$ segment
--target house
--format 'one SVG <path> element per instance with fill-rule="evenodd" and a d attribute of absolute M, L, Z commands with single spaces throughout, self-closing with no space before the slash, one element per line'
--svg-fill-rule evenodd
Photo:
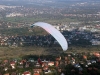
<path fill-rule="evenodd" d="M 51 70 L 45 70 L 44 72 L 45 74 L 50 73 L 51 73 Z"/>
<path fill-rule="evenodd" d="M 48 62 L 48 66 L 54 66 L 54 62 L 53 61 L 49 61 L 51 62 Z"/>
<path fill-rule="evenodd" d="M 59 61 L 55 61 L 55 66 L 58 67 L 59 65 Z"/>
<path fill-rule="evenodd" d="M 32 75 L 41 75 L 39 73 L 35 73 Z"/>
<path fill-rule="evenodd" d="M 23 74 L 22 72 L 22 75 L 31 75 L 31 72 L 27 71 L 26 70 Z"/>
<path fill-rule="evenodd" d="M 40 64 L 38 62 L 34 65 L 37 67 L 40 67 Z"/>
<path fill-rule="evenodd" d="M 15 66 L 16 63 L 13 61 L 11 62 L 10 63 L 11 66 Z"/>
<path fill-rule="evenodd" d="M 92 45 L 100 45 L 100 41 L 98 40 L 96 40 L 92 39 L 91 41 Z"/>
<path fill-rule="evenodd" d="M 95 52 L 94 55 L 96 57 L 100 57 L 100 54 L 97 52 Z"/>
<path fill-rule="evenodd" d="M 9 65 L 13 68 L 11 69 L 15 69 L 15 64 L 17 64 L 13 61 L 9 63 L 11 64 Z"/>
<path fill-rule="evenodd" d="M 5 73 L 4 75 L 11 75 L 9 73 Z"/>
<path fill-rule="evenodd" d="M 44 66 L 43 68 L 44 72 L 46 70 L 48 70 L 48 66 Z"/>
<path fill-rule="evenodd" d="M 60 61 L 61 59 L 61 57 L 57 57 L 56 60 L 56 61 Z"/>
<path fill-rule="evenodd" d="M 8 67 L 6 67 L 5 66 L 4 71 L 7 71 L 8 69 Z"/>
<path fill-rule="evenodd" d="M 42 62 L 42 67 L 47 66 L 49 64 L 46 62 Z"/>
<path fill-rule="evenodd" d="M 85 55 L 83 55 L 83 58 L 87 60 L 87 56 Z"/>
<path fill-rule="evenodd" d="M 33 69 L 33 72 L 36 73 L 41 73 L 42 71 L 42 69 Z"/>
<path fill-rule="evenodd" d="M 81 67 L 79 63 L 75 63 L 77 64 L 74 64 L 75 69 L 76 68 L 80 68 Z"/>
<path fill-rule="evenodd" d="M 27 62 L 26 60 L 22 60 L 18 63 L 21 65 Z"/>
<path fill-rule="evenodd" d="M 4 63 L 8 63 L 8 60 L 4 60 Z"/>

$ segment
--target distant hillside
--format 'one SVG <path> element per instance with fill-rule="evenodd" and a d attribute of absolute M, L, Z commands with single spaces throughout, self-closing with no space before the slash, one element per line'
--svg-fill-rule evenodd
<path fill-rule="evenodd" d="M 81 2 L 88 1 L 100 1 L 100 0 L 0 0 L 2 2 L 21 2 L 19 3 L 24 2 L 54 2 L 65 1 L 63 2 L 71 1 L 69 2 L 78 1 L 83 1 Z"/>
<path fill-rule="evenodd" d="M 78 2 L 100 2 L 100 0 L 0 0 L 0 4 L 7 5 L 24 5 L 30 3 L 35 3 L 33 2 L 40 3 L 58 3 L 56 2 L 60 3 L 58 2 L 64 2 L 65 4 L 65 2 L 69 3 Z"/>

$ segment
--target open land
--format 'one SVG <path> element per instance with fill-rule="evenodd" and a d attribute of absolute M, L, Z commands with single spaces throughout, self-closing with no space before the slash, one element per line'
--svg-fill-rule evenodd
<path fill-rule="evenodd" d="M 87 53 L 100 52 L 100 46 L 88 47 L 82 47 L 70 46 L 67 51 L 64 51 L 60 48 L 62 47 L 49 47 L 51 48 L 45 47 L 0 47 L 0 59 L 9 58 L 17 58 L 27 55 L 38 55 L 36 56 L 49 55 L 58 56 L 62 54 L 62 53 L 66 53 L 64 54 L 69 53 L 85 53 L 86 52 Z"/>

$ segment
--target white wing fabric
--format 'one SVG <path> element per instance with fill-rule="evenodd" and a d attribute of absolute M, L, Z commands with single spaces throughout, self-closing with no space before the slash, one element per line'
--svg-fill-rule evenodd
<path fill-rule="evenodd" d="M 50 24 L 42 22 L 37 22 L 32 25 L 33 26 L 38 26 L 43 28 L 44 29 L 54 37 L 58 42 L 61 46 L 64 52 L 65 51 L 68 49 L 68 44 L 65 38 L 61 33 L 61 32 L 56 29 Z"/>

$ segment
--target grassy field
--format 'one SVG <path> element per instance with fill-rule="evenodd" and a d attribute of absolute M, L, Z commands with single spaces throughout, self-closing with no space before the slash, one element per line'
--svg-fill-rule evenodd
<path fill-rule="evenodd" d="M 63 53 L 63 49 L 62 51 L 61 47 L 48 47 L 50 48 L 44 47 L 37 47 L 33 46 L 35 47 L 31 46 L 30 47 L 26 46 L 28 47 L 0 47 L 0 59 L 5 58 L 16 58 L 21 57 L 25 55 L 39 55 L 37 56 L 44 55 L 61 55 L 59 54 Z M 86 47 L 88 48 L 84 47 L 80 47 L 70 46 L 67 51 L 64 52 L 65 53 L 69 53 L 73 52 L 76 53 L 89 52 L 89 53 L 94 52 L 100 52 L 100 46 L 94 47 Z"/>
<path fill-rule="evenodd" d="M 0 47 L 0 58 L 16 58 L 21 57 L 25 55 L 53 55 L 57 53 L 57 54 L 62 52 L 62 50 L 58 48 L 48 48 L 44 47 L 46 48 L 42 47 Z M 58 51 L 56 50 L 59 49 Z"/>
<path fill-rule="evenodd" d="M 57 23 L 70 22 L 78 22 L 78 20 L 76 19 L 67 18 L 63 18 L 55 19 L 56 18 L 52 19 L 54 18 L 42 17 L 7 17 L 2 20 L 13 23 L 26 23 L 24 22 L 28 23 L 41 22 L 41 21 L 49 23 L 53 24 L 51 23 Z"/>

